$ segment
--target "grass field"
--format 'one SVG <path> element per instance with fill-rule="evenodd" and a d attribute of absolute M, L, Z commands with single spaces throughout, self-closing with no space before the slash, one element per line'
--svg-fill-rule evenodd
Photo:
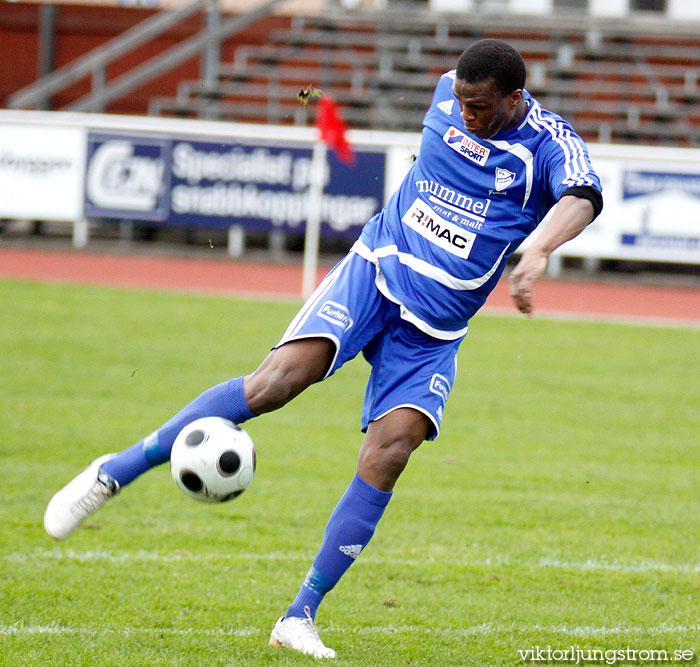
<path fill-rule="evenodd" d="M 514 665 L 528 662 L 517 652 L 533 648 L 627 649 L 700 652 L 700 451 L 700 330 L 478 316 L 460 353 L 460 367 L 440 439 L 417 450 L 370 545 L 321 607 L 317 620 L 323 640 L 338 652 L 337 665 L 380 666 Z M 97 455 L 133 444 L 210 384 L 251 370 L 275 341 L 298 306 L 294 304 L 0 281 L 3 315 L 0 330 L 0 454 L 0 664 L 13 666 L 298 665 L 315 663 L 312 659 L 267 647 L 270 628 L 292 598 L 315 553 L 327 516 L 352 476 L 360 437 L 359 416 L 367 367 L 361 358 L 281 411 L 248 423 L 258 451 L 257 476 L 249 491 L 221 507 L 196 504 L 178 491 L 164 466 L 128 487 L 69 540 L 55 544 L 43 532 L 42 515 L 50 496 Z"/>

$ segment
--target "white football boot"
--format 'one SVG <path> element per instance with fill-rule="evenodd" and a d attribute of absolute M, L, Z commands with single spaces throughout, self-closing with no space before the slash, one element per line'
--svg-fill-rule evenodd
<path fill-rule="evenodd" d="M 306 618 L 292 617 L 285 618 L 281 617 L 277 622 L 271 634 L 269 642 L 270 646 L 277 648 L 287 648 L 296 650 L 316 658 L 335 658 L 336 654 L 334 650 L 325 646 L 320 637 L 311 617 L 309 608 L 305 607 Z"/>
<path fill-rule="evenodd" d="M 95 460 L 82 472 L 53 496 L 46 509 L 44 517 L 44 527 L 49 535 L 58 540 L 62 540 L 72 533 L 86 517 L 98 509 L 110 498 L 119 491 L 119 484 L 113 477 L 104 471 L 100 471 L 101 465 L 117 454 L 107 454 Z"/>

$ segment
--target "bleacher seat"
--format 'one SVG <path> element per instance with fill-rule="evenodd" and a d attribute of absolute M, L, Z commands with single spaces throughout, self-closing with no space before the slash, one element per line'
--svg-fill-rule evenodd
<path fill-rule="evenodd" d="M 297 18 L 290 29 L 271 31 L 266 44 L 237 48 L 233 62 L 221 65 L 218 82 L 212 87 L 192 80 L 181 84 L 176 99 L 153 99 L 150 111 L 155 114 L 216 118 L 223 120 L 303 124 L 314 123 L 315 105 L 301 106 L 296 97 L 302 87 L 312 86 L 333 92 L 350 127 L 418 132 L 438 76 L 454 66 L 460 53 L 470 42 L 483 37 L 505 38 L 522 53 L 530 69 L 528 88 L 544 105 L 570 120 L 586 140 L 691 146 L 700 145 L 699 86 L 697 64 L 700 60 L 700 33 L 696 26 L 638 20 L 596 20 L 567 15 L 550 19 L 476 14 L 466 17 L 449 17 L 424 11 L 414 14 L 404 11 L 367 12 L 338 10 L 320 17 Z"/>

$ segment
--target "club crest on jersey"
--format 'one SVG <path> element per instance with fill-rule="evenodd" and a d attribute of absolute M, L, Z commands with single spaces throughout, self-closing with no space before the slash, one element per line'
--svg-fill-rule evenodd
<path fill-rule="evenodd" d="M 334 324 L 341 327 L 346 331 L 352 326 L 353 322 L 352 318 L 350 317 L 348 309 L 344 306 L 335 302 L 329 300 L 324 302 L 317 314 L 321 317 Z"/>
<path fill-rule="evenodd" d="M 500 168 L 495 168 L 495 187 L 496 191 L 503 191 L 513 183 L 515 179 L 516 174 L 506 169 Z"/>
<path fill-rule="evenodd" d="M 490 154 L 490 149 L 475 141 L 459 130 L 452 125 L 443 136 L 443 141 L 454 150 L 462 156 L 479 165 L 484 165 Z"/>

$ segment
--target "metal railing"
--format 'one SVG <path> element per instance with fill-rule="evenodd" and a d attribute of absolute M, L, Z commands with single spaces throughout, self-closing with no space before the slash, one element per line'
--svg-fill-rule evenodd
<path fill-rule="evenodd" d="M 222 19 L 218 0 L 194 0 L 174 10 L 164 10 L 131 28 L 124 33 L 8 97 L 8 107 L 16 109 L 42 108 L 50 97 L 88 76 L 92 77 L 90 93 L 68 105 L 66 109 L 76 111 L 102 112 L 108 104 L 147 82 L 201 53 L 202 57 L 202 78 L 211 83 L 218 77 L 219 51 L 221 41 L 240 31 L 271 12 L 282 0 L 268 0 L 255 9 L 245 14 Z M 158 37 L 183 20 L 200 11 L 207 11 L 206 25 L 201 31 L 109 82 L 105 71 L 109 64 L 138 47 Z"/>

